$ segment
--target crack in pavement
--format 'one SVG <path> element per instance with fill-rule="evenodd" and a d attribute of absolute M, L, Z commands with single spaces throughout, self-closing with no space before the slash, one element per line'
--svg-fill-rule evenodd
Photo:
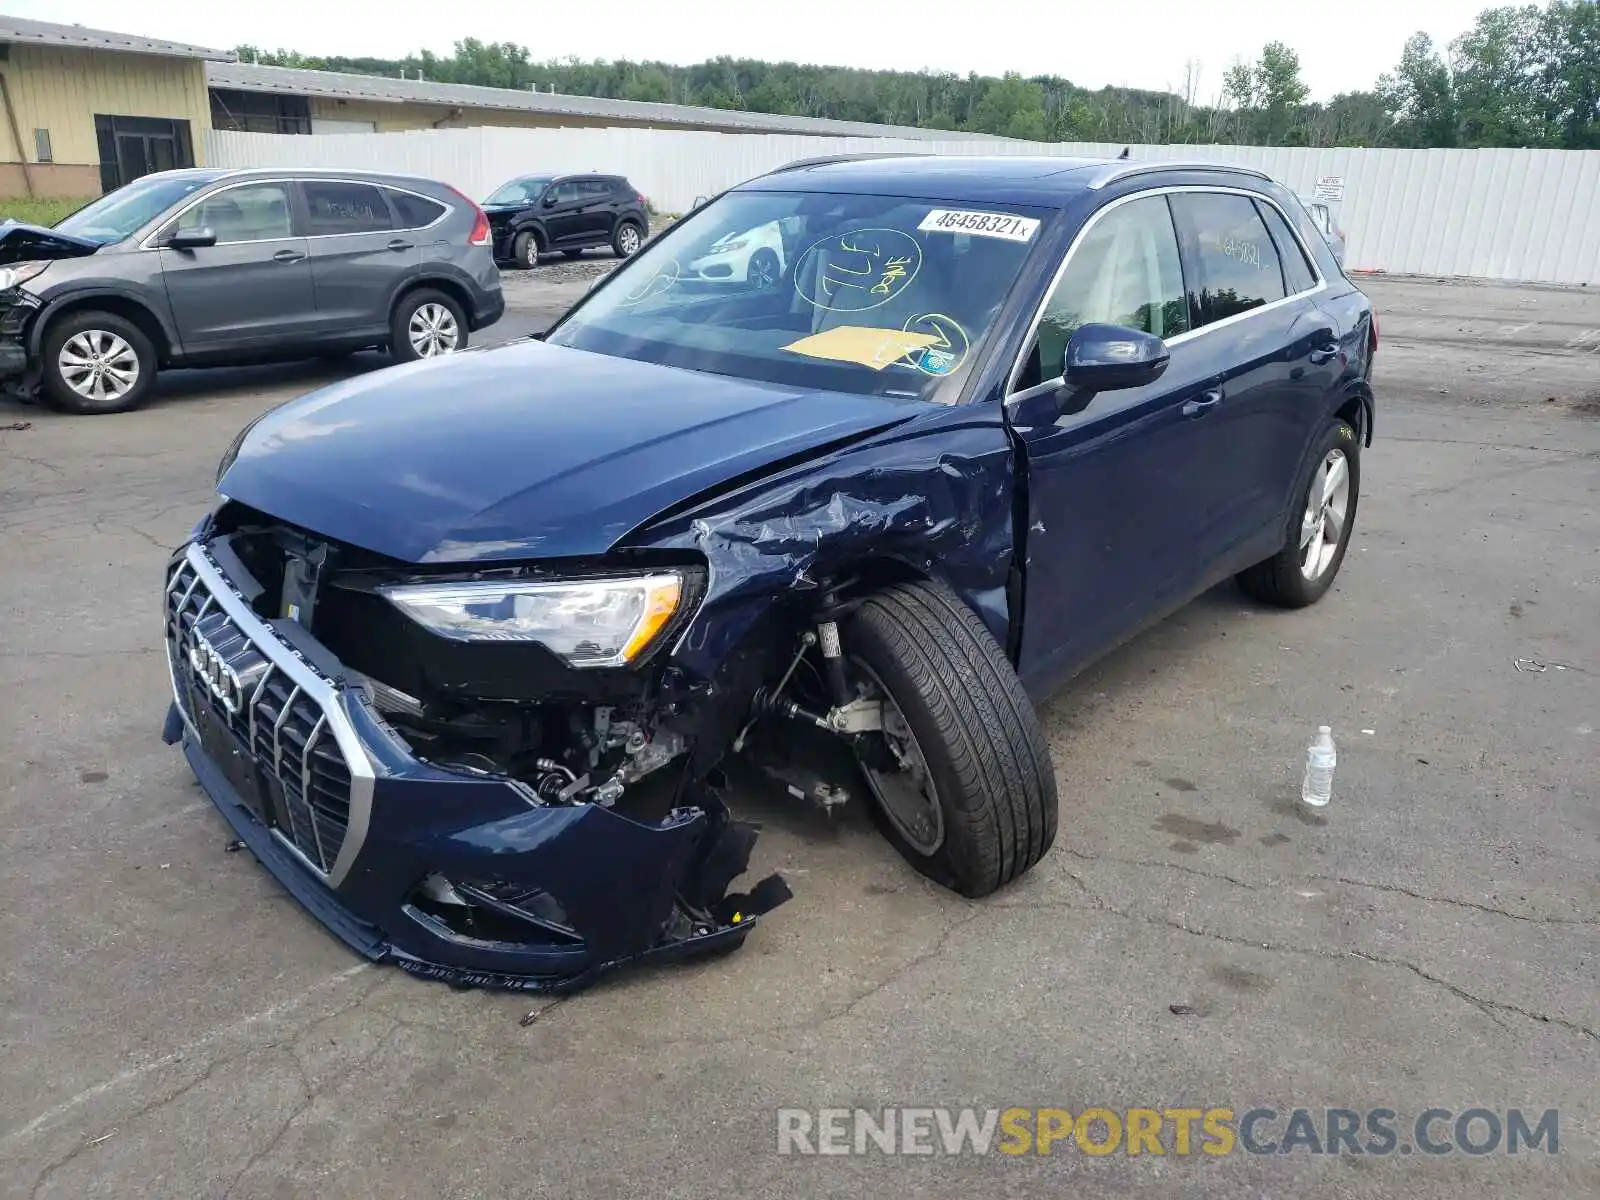
<path fill-rule="evenodd" d="M 1164 915 L 1141 913 L 1112 905 L 1097 893 L 1084 888 L 1090 903 L 1085 905 L 1063 900 L 994 906 L 1001 911 L 1052 908 L 1102 912 L 1122 918 L 1170 928 L 1196 937 L 1278 953 L 1299 954 L 1337 962 L 1354 958 L 1373 963 L 1405 969 L 1422 979 L 1446 990 L 1494 1018 L 1494 1012 L 1509 1013 L 1562 1028 L 1600 1042 L 1600 1032 L 1581 1023 L 1514 1004 L 1480 996 L 1429 972 L 1408 960 L 1356 950 L 1336 951 L 1224 934 L 1193 926 Z M 1496 1018 L 1496 1024 L 1509 1031 L 1509 1027 Z"/>
<path fill-rule="evenodd" d="M 1600 927 L 1600 918 L 1544 916 L 1531 915 L 1473 901 L 1424 893 L 1398 884 L 1317 873 L 1298 877 L 1305 880 L 1337 883 L 1353 887 L 1400 894 L 1424 902 L 1469 909 L 1525 923 L 1577 927 Z M 1109 855 L 1099 855 L 1060 846 L 1060 851 L 1072 857 L 1089 862 L 1109 862 L 1137 868 L 1156 868 L 1225 882 L 1243 889 L 1256 892 L 1279 890 L 1290 885 L 1283 883 L 1257 883 L 1219 872 L 1210 871 L 1159 859 L 1130 859 Z"/>

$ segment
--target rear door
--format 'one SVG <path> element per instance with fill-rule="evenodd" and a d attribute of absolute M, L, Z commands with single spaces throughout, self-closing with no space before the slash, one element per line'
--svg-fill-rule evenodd
<path fill-rule="evenodd" d="M 1204 509 L 1206 526 L 1199 534 L 1208 542 L 1247 559 L 1281 532 L 1285 507 L 1321 405 L 1336 376 L 1337 341 L 1332 321 L 1310 299 L 1317 282 L 1297 244 L 1287 263 L 1277 248 L 1286 226 L 1275 237 L 1267 218 L 1282 226 L 1282 216 L 1268 202 L 1242 190 L 1207 189 L 1176 193 L 1171 198 L 1185 252 L 1186 272 L 1199 291 L 1196 342 L 1213 368 L 1211 382 L 1223 398 L 1206 420 Z"/>
<path fill-rule="evenodd" d="M 298 182 L 304 201 L 318 324 L 324 336 L 363 335 L 387 329 L 389 303 L 397 283 L 420 264 L 417 233 L 403 228 L 381 187 L 369 182 L 327 179 L 304 179 Z"/>
<path fill-rule="evenodd" d="M 183 211 L 158 235 L 158 245 L 174 232 L 211 228 L 218 238 L 215 246 L 178 249 L 163 246 L 159 251 L 164 284 L 186 355 L 262 348 L 310 334 L 316 319 L 308 243 L 297 227 L 291 182 L 264 181 L 224 188 L 205 195 Z"/>
<path fill-rule="evenodd" d="M 586 241 L 600 242 L 610 240 L 616 216 L 618 203 L 617 193 L 619 185 L 608 179 L 589 179 L 581 182 L 580 187 L 584 205 L 581 213 L 583 234 Z"/>

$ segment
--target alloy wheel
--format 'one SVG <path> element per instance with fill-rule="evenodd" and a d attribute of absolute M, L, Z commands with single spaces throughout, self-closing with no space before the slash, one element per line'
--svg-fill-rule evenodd
<path fill-rule="evenodd" d="M 1348 463 L 1344 451 L 1335 448 L 1326 455 L 1312 479 L 1300 531 L 1301 571 L 1306 580 L 1317 580 L 1328 570 L 1336 557 L 1346 532 L 1350 495 L 1350 479 Z"/>
<path fill-rule="evenodd" d="M 421 359 L 454 352 L 460 344 L 460 329 L 455 315 L 443 304 L 431 302 L 420 305 L 414 312 L 408 322 L 408 336 L 413 349 Z"/>
<path fill-rule="evenodd" d="M 624 257 L 631 256 L 638 250 L 641 243 L 639 232 L 633 225 L 629 224 L 623 226 L 618 235 L 618 246 Z"/>
<path fill-rule="evenodd" d="M 124 338 L 108 330 L 86 328 L 67 339 L 58 353 L 57 366 L 64 381 L 74 392 L 98 405 L 119 401 L 137 385 L 141 368 L 137 353 Z"/>
<path fill-rule="evenodd" d="M 942 806 L 925 757 L 906 718 L 878 677 L 858 659 L 852 665 L 869 681 L 868 696 L 880 702 L 882 713 L 882 736 L 899 768 L 894 770 L 883 770 L 862 759 L 860 766 L 869 786 L 891 824 L 911 848 L 925 857 L 934 856 L 944 844 L 945 832 Z"/>

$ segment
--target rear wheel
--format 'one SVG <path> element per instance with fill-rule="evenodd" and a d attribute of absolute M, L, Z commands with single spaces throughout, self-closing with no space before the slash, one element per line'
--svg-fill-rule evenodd
<path fill-rule="evenodd" d="M 1309 474 L 1300 490 L 1301 503 L 1295 508 L 1285 547 L 1277 554 L 1237 575 L 1237 583 L 1246 594 L 1264 603 L 1287 608 L 1305 607 L 1319 600 L 1331 588 L 1347 550 L 1356 515 L 1360 480 L 1359 440 L 1354 429 L 1342 419 L 1334 419 L 1318 439 Z"/>
<path fill-rule="evenodd" d="M 975 614 L 947 589 L 927 582 L 899 585 L 871 596 L 850 618 L 841 638 L 859 691 L 882 702 L 882 732 L 865 735 L 859 756 L 885 835 L 917 870 L 967 897 L 983 897 L 1023 874 L 1048 852 L 1057 829 L 1058 802 L 1053 768 L 1037 717 L 1010 664 Z"/>
<path fill-rule="evenodd" d="M 59 410 L 87 414 L 107 414 L 131 410 L 146 400 L 157 371 L 156 353 L 150 340 L 139 327 L 120 315 L 101 311 L 79 311 L 60 318 L 46 330 L 41 344 L 43 388 L 50 403 Z"/>
<path fill-rule="evenodd" d="M 449 354 L 465 348 L 468 342 L 467 323 L 460 305 L 449 295 L 432 288 L 420 288 L 405 295 L 396 306 L 391 320 L 390 343 L 391 355 L 399 363 Z"/>

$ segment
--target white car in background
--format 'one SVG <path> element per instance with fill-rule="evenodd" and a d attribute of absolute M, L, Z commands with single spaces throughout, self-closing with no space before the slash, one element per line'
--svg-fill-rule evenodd
<path fill-rule="evenodd" d="M 707 253 L 688 264 L 685 278 L 704 283 L 741 285 L 756 289 L 775 287 L 781 278 L 786 265 L 782 232 L 777 220 L 746 231 L 727 234 L 708 247 Z"/>

